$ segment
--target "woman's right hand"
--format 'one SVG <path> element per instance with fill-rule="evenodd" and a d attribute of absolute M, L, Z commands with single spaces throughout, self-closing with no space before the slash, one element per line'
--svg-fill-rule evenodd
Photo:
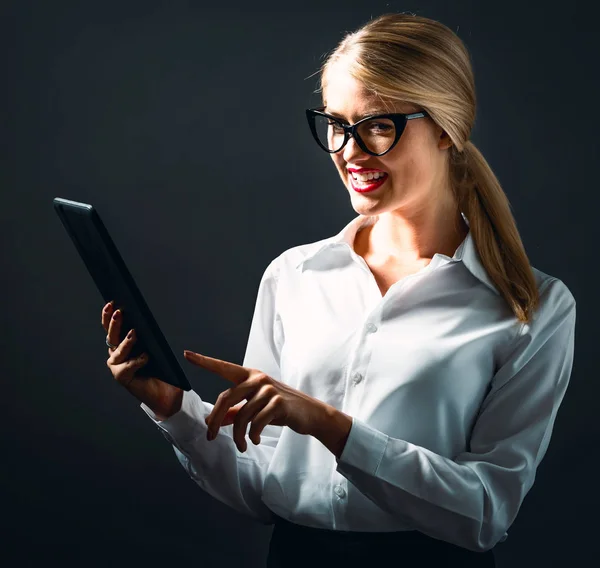
<path fill-rule="evenodd" d="M 113 306 L 111 302 L 102 309 L 102 325 L 107 335 L 109 342 L 113 345 L 118 345 L 117 349 L 108 348 L 108 356 L 107 365 L 115 379 L 140 401 L 146 404 L 156 415 L 159 420 L 163 420 L 175 414 L 181 407 L 183 395 L 183 390 L 155 377 L 134 377 L 134 373 L 148 363 L 143 357 L 145 353 L 133 359 L 127 359 L 135 341 L 135 329 L 124 340 L 119 342 L 121 323 L 119 316 L 120 310 L 113 313 Z"/>

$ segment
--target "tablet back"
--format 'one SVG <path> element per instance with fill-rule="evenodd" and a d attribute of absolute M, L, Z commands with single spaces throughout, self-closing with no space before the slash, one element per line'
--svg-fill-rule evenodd
<path fill-rule="evenodd" d="M 92 205 L 56 197 L 53 201 L 55 209 L 73 242 L 103 298 L 105 304 L 113 300 L 115 308 L 122 310 L 121 336 L 118 341 L 123 340 L 130 329 L 135 328 L 137 339 L 128 358 L 133 358 L 145 351 L 149 357 L 148 363 L 136 372 L 135 376 L 156 377 L 163 381 L 189 391 L 191 386 L 128 269 L 98 214 Z"/>

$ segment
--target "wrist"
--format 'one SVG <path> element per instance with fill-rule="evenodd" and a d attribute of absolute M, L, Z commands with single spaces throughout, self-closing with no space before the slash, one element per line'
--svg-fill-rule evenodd
<path fill-rule="evenodd" d="M 314 436 L 334 454 L 337 460 L 340 458 L 348 438 L 352 425 L 352 417 L 342 412 L 330 405 L 324 403 L 323 408 L 322 418 L 317 426 Z"/>
<path fill-rule="evenodd" d="M 166 404 L 160 405 L 156 409 L 152 409 L 158 421 L 163 421 L 171 417 L 175 414 L 181 410 L 184 390 L 180 388 L 170 401 L 166 401 Z"/>

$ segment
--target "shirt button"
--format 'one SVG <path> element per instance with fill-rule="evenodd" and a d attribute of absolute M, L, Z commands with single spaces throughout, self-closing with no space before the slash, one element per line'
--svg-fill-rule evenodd
<path fill-rule="evenodd" d="M 334 491 L 340 498 L 344 498 L 346 494 L 345 490 L 341 486 L 337 485 L 339 486 L 335 486 Z"/>
<path fill-rule="evenodd" d="M 373 332 L 377 331 L 377 328 L 373 323 L 369 322 L 366 326 L 366 330 L 370 333 L 375 333 Z"/>
<path fill-rule="evenodd" d="M 354 377 L 353 377 L 355 385 L 356 384 L 357 384 L 362 380 L 363 376 L 359 373 L 355 373 Z"/>

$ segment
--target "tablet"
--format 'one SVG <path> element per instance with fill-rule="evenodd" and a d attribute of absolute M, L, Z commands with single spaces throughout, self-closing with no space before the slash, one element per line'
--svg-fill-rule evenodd
<path fill-rule="evenodd" d="M 119 342 L 123 340 L 130 329 L 135 329 L 137 338 L 131 350 L 130 359 L 144 352 L 148 354 L 148 362 L 141 368 L 137 370 L 134 376 L 147 377 L 156 377 L 163 381 L 188 391 L 191 387 L 179 363 L 154 318 L 135 282 L 96 210 L 92 205 L 56 197 L 53 201 L 55 209 L 102 296 L 105 304 L 114 300 L 114 307 L 122 311 L 121 335 Z"/>

